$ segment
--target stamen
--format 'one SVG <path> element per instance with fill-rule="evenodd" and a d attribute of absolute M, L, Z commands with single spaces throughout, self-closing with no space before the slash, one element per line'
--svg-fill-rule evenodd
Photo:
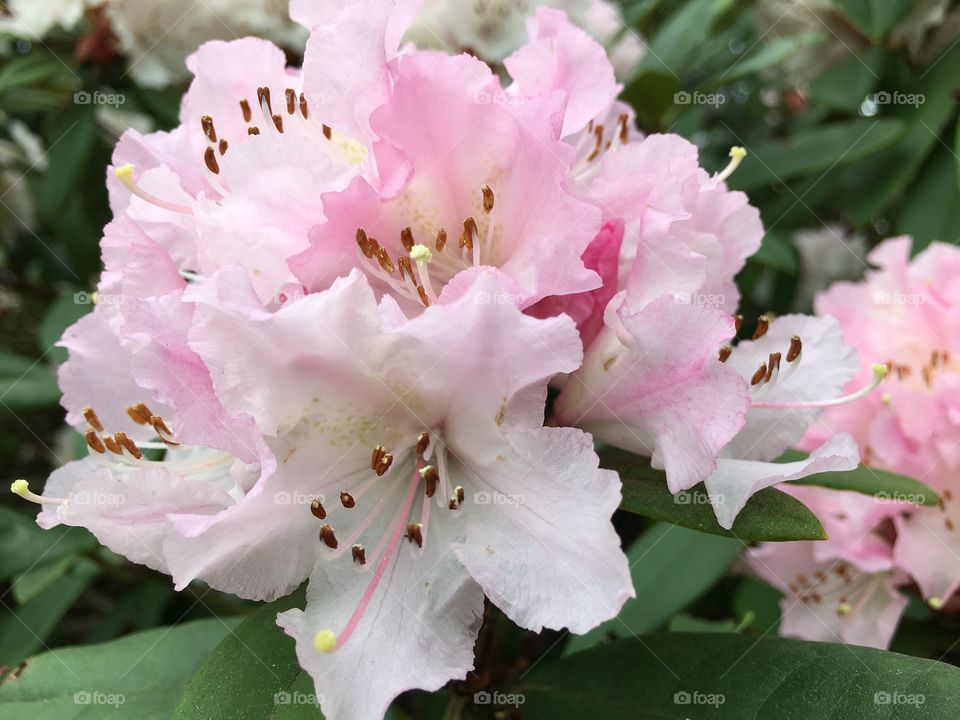
<path fill-rule="evenodd" d="M 137 459 L 142 459 L 142 453 L 137 445 L 124 433 L 119 431 L 114 434 L 114 438 L 122 448 L 126 450 Z"/>
<path fill-rule="evenodd" d="M 425 307 L 429 308 L 431 304 L 430 300 L 423 286 L 418 284 L 417 289 L 421 302 Z"/>
<path fill-rule="evenodd" d="M 459 504 L 463 504 L 465 497 L 464 487 L 458 485 L 454 489 L 454 493 Z"/>
<path fill-rule="evenodd" d="M 251 136 L 259 135 L 260 131 L 258 127 L 254 126 L 248 128 L 248 135 Z"/>
<path fill-rule="evenodd" d="M 430 301 L 435 301 L 437 297 L 433 289 L 432 284 L 427 266 L 432 259 L 432 252 L 424 245 L 417 244 L 412 246 L 410 250 L 410 256 L 415 263 L 418 277 L 420 281 L 418 288 L 418 293 L 421 289 Z"/>
<path fill-rule="evenodd" d="M 398 258 L 398 270 L 401 280 L 406 280 L 407 277 L 410 277 L 416 287 L 417 284 L 414 275 L 410 259 L 408 256 L 402 256 Z"/>
<path fill-rule="evenodd" d="M 345 490 L 340 491 L 340 500 L 343 507 L 347 509 L 351 509 L 355 507 L 356 503 L 354 498 Z"/>
<path fill-rule="evenodd" d="M 218 148 L 221 156 L 225 155 L 229 146 L 227 139 L 221 139 Z"/>
<path fill-rule="evenodd" d="M 765 363 L 761 363 L 758 369 L 753 375 L 751 379 L 751 386 L 758 385 L 765 377 L 767 372 L 767 368 Z"/>
<path fill-rule="evenodd" d="M 245 123 L 249 123 L 252 118 L 252 114 L 251 109 L 249 103 L 246 99 L 241 99 L 239 102 L 241 109 L 243 120 Z"/>
<path fill-rule="evenodd" d="M 489 215 L 494 207 L 495 198 L 492 189 L 486 184 L 481 184 L 482 204 L 484 212 Z"/>
<path fill-rule="evenodd" d="M 769 328 L 769 318 L 766 314 L 758 316 L 758 325 L 752 337 L 753 341 L 759 339 L 765 335 Z"/>
<path fill-rule="evenodd" d="M 386 454 L 386 450 L 383 446 L 378 444 L 374 447 L 371 459 L 371 469 L 375 471 L 380 467 L 383 458 Z"/>
<path fill-rule="evenodd" d="M 283 133 L 283 121 L 281 116 L 276 114 L 272 116 L 272 119 L 276 128 L 279 133 Z"/>
<path fill-rule="evenodd" d="M 358 228 L 356 234 L 356 241 L 363 255 L 371 260 L 374 256 L 374 251 L 363 228 Z"/>
<path fill-rule="evenodd" d="M 214 151 L 212 147 L 207 147 L 204 153 L 204 160 L 207 168 L 214 174 L 219 174 L 220 170 L 218 162 Z"/>
<path fill-rule="evenodd" d="M 401 242 L 408 254 L 413 248 L 415 243 L 414 242 L 412 231 L 410 227 L 406 227 L 401 230 Z"/>
<path fill-rule="evenodd" d="M 319 536 L 320 540 L 324 542 L 329 548 L 334 549 L 338 548 L 338 544 L 333 526 L 329 524 L 325 524 L 320 527 Z"/>
<path fill-rule="evenodd" d="M 620 143 L 624 145 L 628 143 L 629 137 L 629 129 L 628 125 L 629 117 L 627 113 L 623 113 L 618 116 L 619 134 Z"/>
<path fill-rule="evenodd" d="M 786 362 L 791 363 L 799 357 L 802 351 L 802 342 L 800 337 L 796 335 L 791 337 L 790 344 L 786 357 Z"/>
<path fill-rule="evenodd" d="M 386 274 L 392 274 L 396 269 L 386 249 L 381 246 L 375 239 L 370 238 L 369 241 L 380 266 Z"/>
<path fill-rule="evenodd" d="M 55 498 L 51 498 L 38 495 L 29 490 L 29 483 L 23 479 L 18 479 L 11 484 L 11 492 L 19 496 L 24 499 L 37 504 L 45 504 L 62 505 L 66 503 L 67 499 Z"/>
<path fill-rule="evenodd" d="M 781 357 L 781 353 L 777 352 L 769 353 L 767 372 L 764 381 L 766 383 L 770 382 L 774 375 L 774 373 L 778 371 L 780 367 Z"/>
<path fill-rule="evenodd" d="M 161 441 L 167 445 L 173 447 L 177 447 L 181 444 L 175 440 L 172 432 L 167 426 L 161 417 L 153 414 L 150 419 L 150 423 L 151 425 L 157 433 Z"/>
<path fill-rule="evenodd" d="M 716 177 L 717 181 L 724 182 L 735 172 L 747 154 L 746 148 L 735 146 L 729 150 L 729 156 L 731 159 L 728 165 Z"/>
<path fill-rule="evenodd" d="M 99 437 L 97 435 L 95 430 L 91 428 L 85 434 L 85 439 L 87 444 L 91 449 L 100 454 L 105 454 L 106 449 Z"/>
<path fill-rule="evenodd" d="M 820 401 L 810 401 L 789 403 L 773 402 L 754 402 L 751 407 L 758 408 L 793 409 L 814 408 L 823 408 L 841 405 L 861 399 L 874 390 L 888 374 L 889 370 L 885 364 L 873 364 L 873 378 L 869 384 L 859 390 L 844 396 L 830 400 Z"/>
<path fill-rule="evenodd" d="M 102 439 L 107 449 L 108 449 L 113 453 L 122 456 L 123 452 L 121 447 L 113 435 L 105 434 Z"/>
<path fill-rule="evenodd" d="M 321 502 L 317 497 L 310 503 L 310 510 L 313 515 L 318 519 L 322 520 L 327 517 L 327 513 Z"/>
<path fill-rule="evenodd" d="M 466 248 L 471 252 L 474 248 L 474 235 L 476 232 L 476 224 L 474 218 L 471 216 L 464 220 L 463 225 L 463 230 L 459 239 L 459 248 Z"/>
<path fill-rule="evenodd" d="M 170 211 L 189 215 L 193 214 L 192 210 L 188 207 L 164 201 L 142 189 L 133 178 L 135 166 L 131 164 L 127 164 L 115 169 L 115 176 L 132 194 L 149 203 L 156 206 Z"/>
<path fill-rule="evenodd" d="M 365 547 L 361 544 L 355 544 L 351 547 L 353 560 L 362 566 L 366 564 L 365 551 Z"/>
<path fill-rule="evenodd" d="M 415 451 L 418 456 L 422 456 L 428 447 L 430 442 L 430 437 L 429 432 L 423 431 L 418 435 L 415 447 Z"/>
<path fill-rule="evenodd" d="M 293 115 L 296 110 L 296 105 L 297 99 L 295 91 L 290 88 L 285 89 L 285 94 L 287 106 L 287 110 L 288 114 Z"/>
<path fill-rule="evenodd" d="M 308 103 L 304 93 L 300 93 L 299 100 L 299 105 L 300 111 L 304 119 L 307 119 L 309 116 Z"/>
<path fill-rule="evenodd" d="M 91 406 L 86 406 L 83 410 L 83 415 L 84 417 L 92 428 L 99 432 L 104 432 L 104 427 L 98 417 L 94 410 Z"/>
<path fill-rule="evenodd" d="M 407 525 L 407 531 L 406 536 L 409 542 L 416 542 L 418 548 L 422 548 L 423 544 L 422 525 L 419 523 L 411 523 Z"/>
<path fill-rule="evenodd" d="M 433 466 L 428 465 L 420 469 L 419 473 L 425 484 L 425 497 L 432 498 L 436 491 L 439 480 L 439 473 Z"/>
<path fill-rule="evenodd" d="M 730 356 L 732 352 L 732 348 L 729 346 L 721 346 L 719 353 L 719 358 L 720 362 L 726 362 Z"/>
<path fill-rule="evenodd" d="M 447 240 L 447 233 L 445 229 L 441 228 L 438 233 L 435 243 L 435 247 L 437 252 L 442 252 L 446 244 Z"/>
<path fill-rule="evenodd" d="M 735 334 L 739 334 L 742 325 L 743 319 L 743 314 L 738 314 L 734 316 L 735 326 Z"/>
<path fill-rule="evenodd" d="M 381 459 L 380 464 L 375 470 L 378 477 L 383 477 L 390 468 L 394 459 L 392 454 L 387 453 L 383 455 Z"/>
<path fill-rule="evenodd" d="M 594 148 L 587 158 L 587 162 L 594 160 L 601 152 L 604 135 L 604 126 L 599 124 L 594 127 L 595 143 Z"/>
<path fill-rule="evenodd" d="M 324 136 L 328 141 L 332 139 L 332 131 L 330 127 L 324 124 L 322 127 L 322 132 Z"/>
<path fill-rule="evenodd" d="M 448 510 L 457 510 L 459 506 L 456 496 L 451 496 L 448 503 Z"/>
<path fill-rule="evenodd" d="M 212 117 L 208 115 L 201 116 L 201 124 L 203 131 L 207 138 L 212 143 L 217 143 L 217 136 Z"/>
<path fill-rule="evenodd" d="M 126 408 L 127 413 L 133 421 L 139 425 L 144 425 L 148 424 L 153 413 L 149 409 L 142 401 Z M 104 429 L 98 428 L 100 432 Z"/>

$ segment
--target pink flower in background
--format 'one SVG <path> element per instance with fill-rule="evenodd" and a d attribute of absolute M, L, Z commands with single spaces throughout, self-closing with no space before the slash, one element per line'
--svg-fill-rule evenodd
<path fill-rule="evenodd" d="M 891 378 L 881 395 L 875 395 L 856 404 L 829 410 L 805 441 L 812 445 L 833 429 L 842 429 L 854 435 L 869 463 L 922 480 L 941 494 L 939 507 L 908 507 L 896 515 L 895 563 L 915 581 L 931 606 L 938 608 L 954 595 L 960 583 L 960 517 L 956 501 L 960 491 L 956 478 L 960 460 L 960 377 L 954 360 L 960 348 L 960 250 L 948 244 L 934 243 L 910 261 L 910 238 L 902 237 L 884 241 L 867 258 L 878 269 L 869 271 L 862 283 L 837 283 L 816 299 L 817 312 L 834 314 L 839 320 L 846 340 L 860 351 L 887 362 Z M 863 368 L 850 384 L 861 382 L 867 371 Z"/>

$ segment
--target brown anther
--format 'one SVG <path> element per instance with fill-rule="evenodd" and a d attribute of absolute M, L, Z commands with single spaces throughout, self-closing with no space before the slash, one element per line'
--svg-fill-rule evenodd
<path fill-rule="evenodd" d="M 424 287 L 421 285 L 417 285 L 418 294 L 422 304 L 426 307 L 430 307 L 431 303 L 429 297 L 426 292 Z"/>
<path fill-rule="evenodd" d="M 462 248 L 466 247 L 469 250 L 473 251 L 473 237 L 475 233 L 478 233 L 476 223 L 473 217 L 471 216 L 464 220 L 463 225 L 463 231 L 459 240 L 459 247 Z"/>
<path fill-rule="evenodd" d="M 383 271 L 389 274 L 393 273 L 396 269 L 386 249 L 379 245 L 375 240 L 371 240 L 371 244 L 376 243 L 375 250 L 376 258 Z"/>
<path fill-rule="evenodd" d="M 447 233 L 445 229 L 441 228 L 438 232 L 436 240 L 435 245 L 437 252 L 441 252 L 444 248 L 446 244 L 447 240 Z"/>
<path fill-rule="evenodd" d="M 400 238 L 401 236 L 401 242 L 403 246 L 408 253 L 413 249 L 414 243 L 415 245 L 411 227 L 406 227 L 401 230 Z"/>
<path fill-rule="evenodd" d="M 955 527 L 954 523 L 950 517 L 945 517 L 944 522 L 946 529 L 951 532 L 955 531 Z"/>
<path fill-rule="evenodd" d="M 401 280 L 405 280 L 407 276 L 408 276 L 415 281 L 410 258 L 407 256 L 400 256 L 397 263 L 399 273 Z"/>
<path fill-rule="evenodd" d="M 324 507 L 319 499 L 315 498 L 310 505 L 310 510 L 314 517 L 321 520 L 326 519 L 327 513 Z"/>
<path fill-rule="evenodd" d="M 329 548 L 334 549 L 338 548 L 338 543 L 333 526 L 329 524 L 323 524 L 319 531 L 319 537 Z"/>
<path fill-rule="evenodd" d="M 95 430 L 91 428 L 86 431 L 85 435 L 85 439 L 88 446 L 97 453 L 104 454 L 106 450 L 104 444 L 102 443 Z"/>
<path fill-rule="evenodd" d="M 419 548 L 423 548 L 422 525 L 419 523 L 410 523 L 407 527 L 407 532 L 406 536 L 410 542 L 415 542 Z"/>
<path fill-rule="evenodd" d="M 794 361 L 800 356 L 802 349 L 802 342 L 800 337 L 796 335 L 791 337 L 790 344 L 786 357 L 786 361 L 789 363 Z"/>
<path fill-rule="evenodd" d="M 114 437 L 115 441 L 124 449 L 137 459 L 142 459 L 142 453 L 137 445 L 123 432 L 115 432 Z"/>
<path fill-rule="evenodd" d="M 340 493 L 340 501 L 344 508 L 348 509 L 352 509 L 356 504 L 355 500 L 350 493 L 343 489 Z"/>
<path fill-rule="evenodd" d="M 227 139 L 221 139 L 218 148 L 221 156 L 225 155 L 229 147 Z"/>
<path fill-rule="evenodd" d="M 239 103 L 240 104 L 243 120 L 245 123 L 249 123 L 252 118 L 252 114 L 251 109 L 249 103 L 246 99 L 241 99 Z"/>
<path fill-rule="evenodd" d="M 419 472 L 425 483 L 425 493 L 426 497 L 434 497 L 439 479 L 439 474 L 436 468 L 431 465 L 427 465 L 420 470 Z"/>
<path fill-rule="evenodd" d="M 595 137 L 595 144 L 593 150 L 587 157 L 587 161 L 592 161 L 599 155 L 602 147 L 604 135 L 604 129 L 603 125 L 596 125 L 593 130 Z"/>
<path fill-rule="evenodd" d="M 448 510 L 454 510 L 458 509 L 459 505 L 455 496 L 451 496 L 448 503 Z"/>
<path fill-rule="evenodd" d="M 154 415 L 150 417 L 150 423 L 161 440 L 162 441 L 169 446 L 174 447 L 179 446 L 180 443 L 175 441 L 173 438 L 173 434 L 160 416 Z"/>
<path fill-rule="evenodd" d="M 279 133 L 283 133 L 283 118 L 279 115 L 275 114 L 271 116 L 276 128 Z"/>
<path fill-rule="evenodd" d="M 627 113 L 621 113 L 618 118 L 620 144 L 627 144 L 629 137 L 629 125 L 628 127 L 629 117 Z"/>
<path fill-rule="evenodd" d="M 83 410 L 83 415 L 90 426 L 98 432 L 104 432 L 104 427 L 91 405 L 87 406 Z"/>
<path fill-rule="evenodd" d="M 354 544 L 351 549 L 352 553 L 353 560 L 360 565 L 366 565 L 365 552 L 365 547 L 361 544 Z"/>
<path fill-rule="evenodd" d="M 204 161 L 208 169 L 215 174 L 219 174 L 220 170 L 213 147 L 207 147 L 204 154 Z"/>
<path fill-rule="evenodd" d="M 454 489 L 454 493 L 457 499 L 459 505 L 464 502 L 465 495 L 463 487 L 458 485 Z"/>
<path fill-rule="evenodd" d="M 307 99 L 303 93 L 300 93 L 299 100 L 299 107 L 302 115 L 306 120 L 309 116 L 309 111 Z"/>
<path fill-rule="evenodd" d="M 759 368 L 754 374 L 751 379 L 751 385 L 754 386 L 760 383 L 764 378 L 766 376 L 767 368 L 765 363 L 761 363 Z"/>
<path fill-rule="evenodd" d="M 265 104 L 268 113 L 272 114 L 270 87 L 258 87 L 257 92 L 258 103 L 262 108 Z"/>
<path fill-rule="evenodd" d="M 387 453 L 382 456 L 379 466 L 375 470 L 376 474 L 381 477 L 389 470 L 392 464 L 393 460 L 393 455 Z"/>
<path fill-rule="evenodd" d="M 201 116 L 201 124 L 203 131 L 207 138 L 211 143 L 215 143 L 217 140 L 217 136 L 212 117 L 208 115 Z"/>
<path fill-rule="evenodd" d="M 115 454 L 122 455 L 122 449 L 120 445 L 112 435 L 104 434 L 102 439 L 105 447 Z"/>
<path fill-rule="evenodd" d="M 386 454 L 386 450 L 383 446 L 378 444 L 373 449 L 371 460 L 371 469 L 376 471 L 381 464 L 383 458 Z"/>
<path fill-rule="evenodd" d="M 735 333 L 739 334 L 742 325 L 743 319 L 743 314 L 738 314 L 734 316 L 735 326 Z"/>
<path fill-rule="evenodd" d="M 288 114 L 292 115 L 296 112 L 297 100 L 296 92 L 290 88 L 285 89 L 285 95 Z"/>
<path fill-rule="evenodd" d="M 327 140 L 331 140 L 332 136 L 332 131 L 330 127 L 324 124 L 322 127 L 322 132 L 324 136 Z"/>
<path fill-rule="evenodd" d="M 260 133 L 259 127 L 253 126 L 249 127 L 247 131 L 249 136 L 253 136 L 261 134 Z"/>
<path fill-rule="evenodd" d="M 430 442 L 430 437 L 429 432 L 423 431 L 418 435 L 415 447 L 415 451 L 418 456 L 422 456 L 428 447 Z"/>
<path fill-rule="evenodd" d="M 757 326 L 752 338 L 753 340 L 757 340 L 765 335 L 769 328 L 769 318 L 766 314 L 758 316 Z"/>
<path fill-rule="evenodd" d="M 767 371 L 763 382 L 769 382 L 772 378 L 774 371 L 780 369 L 781 353 L 777 352 L 774 352 L 769 354 Z"/>
<path fill-rule="evenodd" d="M 952 501 L 953 497 L 952 491 L 949 489 L 944 489 L 941 495 L 943 500 L 946 502 Z"/>
<path fill-rule="evenodd" d="M 486 184 L 481 184 L 482 206 L 485 213 L 488 214 L 493 211 L 495 200 L 493 190 Z"/>
<path fill-rule="evenodd" d="M 719 353 L 719 358 L 720 362 L 726 362 L 730 356 L 732 352 L 732 348 L 729 346 L 721 346 Z"/>
<path fill-rule="evenodd" d="M 356 232 L 356 241 L 363 254 L 368 258 L 373 258 L 374 254 L 373 249 L 363 228 L 358 228 Z"/>

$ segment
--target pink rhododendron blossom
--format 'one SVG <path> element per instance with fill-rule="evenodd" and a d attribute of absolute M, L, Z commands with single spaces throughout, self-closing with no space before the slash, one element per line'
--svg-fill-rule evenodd
<path fill-rule="evenodd" d="M 953 360 L 960 346 L 960 286 L 957 279 L 960 268 L 960 251 L 951 245 L 934 243 L 910 261 L 910 238 L 900 237 L 883 242 L 867 258 L 878 269 L 869 271 L 861 283 L 838 282 L 816 299 L 817 311 L 836 315 L 849 342 L 861 352 L 882 359 L 889 366 L 891 380 L 885 384 L 883 394 L 872 396 L 859 403 L 829 410 L 823 417 L 823 425 L 813 427 L 805 442 L 815 444 L 832 428 L 848 431 L 855 437 L 869 463 L 914 477 L 930 485 L 942 496 L 938 507 L 908 507 L 895 516 L 896 539 L 893 553 L 897 565 L 915 581 L 931 606 L 940 607 L 960 588 L 960 513 L 956 499 L 960 491 L 955 478 L 960 461 L 960 376 Z M 863 369 L 850 385 L 862 382 L 867 371 Z"/>

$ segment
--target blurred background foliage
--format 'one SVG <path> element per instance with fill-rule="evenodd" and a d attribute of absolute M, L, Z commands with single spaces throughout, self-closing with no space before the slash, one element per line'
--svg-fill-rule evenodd
<path fill-rule="evenodd" d="M 810 0 L 806 13 L 794 16 L 790 0 L 748 2 L 729 0 L 633 0 L 622 3 L 627 24 L 647 42 L 648 52 L 623 91 L 644 132 L 676 132 L 700 146 L 703 166 L 713 172 L 725 166 L 730 146 L 743 145 L 750 153 L 729 182 L 760 208 L 767 232 L 762 248 L 739 276 L 745 316 L 808 308 L 813 291 L 831 279 L 863 274 L 866 251 L 882 237 L 913 234 L 915 253 L 934 239 L 955 243 L 960 235 L 960 3 L 942 0 Z M 0 37 L 0 462 L 10 478 L 25 477 L 40 486 L 49 471 L 83 451 L 75 432 L 64 428 L 55 374 L 65 352 L 53 346 L 63 330 L 90 309 L 100 263 L 98 245 L 102 227 L 110 218 L 104 173 L 114 144 L 124 128 L 163 129 L 175 125 L 183 86 L 159 90 L 137 87 L 116 60 L 103 27 L 88 23 L 75 32 L 57 31 L 39 42 Z M 169 579 L 111 554 L 82 529 L 38 530 L 33 511 L 4 494 L 0 514 L 0 666 L 6 674 L 43 648 L 104 641 L 129 632 L 214 615 L 225 617 L 249 613 L 253 606 L 196 585 L 174 594 Z M 523 672 L 546 651 L 555 657 L 614 636 L 665 629 L 755 634 L 776 633 L 778 592 L 729 571 L 743 545 L 739 541 L 656 524 L 629 515 L 616 519 L 633 560 L 638 596 L 617 621 L 571 643 L 558 642 L 559 634 L 530 635 L 501 620 L 488 623 L 481 638 L 479 674 L 487 679 Z M 892 649 L 935 659 L 952 648 L 960 623 L 913 602 Z M 430 716 L 435 701 L 414 692 L 405 705 Z"/>

